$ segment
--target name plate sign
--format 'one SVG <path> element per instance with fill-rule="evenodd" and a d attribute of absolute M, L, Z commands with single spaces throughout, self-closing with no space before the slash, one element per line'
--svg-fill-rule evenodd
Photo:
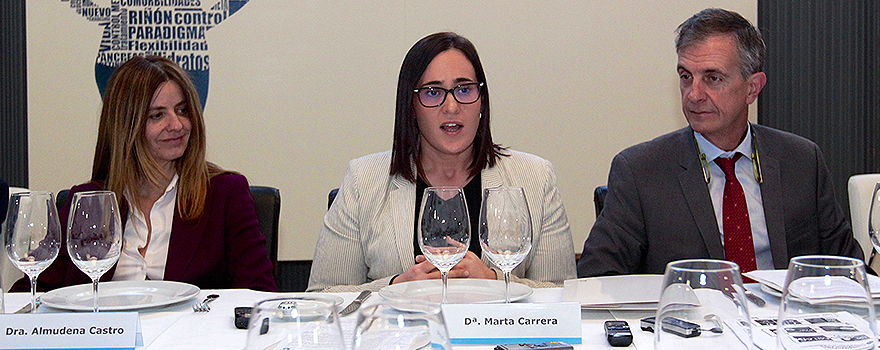
<path fill-rule="evenodd" d="M 0 328 L 2 332 L 0 336 L 0 349 L 105 349 L 133 349 L 144 346 L 141 334 L 138 313 L 134 312 L 114 313 L 56 313 L 34 314 L 0 314 Z"/>
<path fill-rule="evenodd" d="M 520 304 L 443 304 L 442 309 L 452 345 L 477 345 L 560 341 L 572 344 L 582 344 L 581 325 L 581 312 L 580 303 L 575 302 Z"/>

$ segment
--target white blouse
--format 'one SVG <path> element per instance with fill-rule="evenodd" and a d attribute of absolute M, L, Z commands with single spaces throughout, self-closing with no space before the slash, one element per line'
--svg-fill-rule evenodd
<path fill-rule="evenodd" d="M 164 280 L 164 272 L 166 264 L 177 194 L 178 175 L 175 174 L 165 192 L 153 205 L 150 212 L 150 221 L 152 229 L 149 243 L 147 239 L 149 231 L 144 215 L 136 205 L 131 205 L 124 230 L 122 252 L 112 280 Z M 147 246 L 144 256 L 140 254 L 139 250 Z"/>

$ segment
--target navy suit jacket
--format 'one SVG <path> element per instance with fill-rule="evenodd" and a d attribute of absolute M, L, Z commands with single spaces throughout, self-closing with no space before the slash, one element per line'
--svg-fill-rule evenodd
<path fill-rule="evenodd" d="M 608 179 L 608 190 L 602 211 L 585 242 L 578 268 L 578 277 L 620 274 L 648 273 L 663 274 L 668 261 L 693 258 L 724 259 L 724 248 L 691 128 L 687 127 L 628 148 L 614 157 Z M 760 187 L 774 267 L 778 269 L 786 268 L 791 257 L 810 254 L 843 255 L 863 259 L 863 254 L 841 209 L 835 199 L 827 168 L 818 145 L 802 137 L 759 125 L 753 125 L 764 180 Z"/>
<path fill-rule="evenodd" d="M 210 178 L 205 210 L 198 220 L 184 221 L 175 208 L 164 279 L 189 283 L 205 289 L 245 288 L 267 291 L 277 290 L 273 275 L 273 268 L 265 247 L 265 238 L 259 230 L 259 225 L 246 178 L 239 174 L 225 173 Z M 55 262 L 38 277 L 38 290 L 46 291 L 61 287 L 92 282 L 72 263 L 65 248 L 62 248 Z M 69 195 L 70 201 L 64 205 L 59 213 L 62 227 L 66 228 L 70 207 L 75 192 L 101 190 L 97 184 L 87 183 L 72 187 Z M 26 278 L 15 283 L 13 289 L 22 291 L 29 290 Z M 101 281 L 110 281 L 115 271 L 115 266 L 101 277 Z M 127 216 L 127 208 L 122 207 L 124 221 Z"/>

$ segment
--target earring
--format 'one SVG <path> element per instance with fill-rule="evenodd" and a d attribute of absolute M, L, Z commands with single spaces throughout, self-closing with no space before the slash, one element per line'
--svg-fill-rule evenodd
<path fill-rule="evenodd" d="M 480 119 L 482 119 L 482 113 L 480 113 L 479 116 Z"/>

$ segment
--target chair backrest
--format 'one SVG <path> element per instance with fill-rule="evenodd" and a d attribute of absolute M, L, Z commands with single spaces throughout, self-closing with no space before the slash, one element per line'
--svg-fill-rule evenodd
<path fill-rule="evenodd" d="M 607 191 L 607 186 L 603 185 L 604 186 L 597 186 L 594 192 L 594 198 L 595 212 L 597 219 L 604 207 L 604 202 Z"/>
<path fill-rule="evenodd" d="M 66 205 L 69 200 L 69 189 L 63 189 L 65 190 L 60 190 L 56 195 L 55 201 L 57 209 L 60 211 L 63 206 Z"/>
<path fill-rule="evenodd" d="M 332 189 L 328 194 L 328 210 L 332 205 L 338 193 L 339 189 L 340 188 L 334 188 L 336 189 Z"/>
<path fill-rule="evenodd" d="M 253 199 L 255 209 L 260 226 L 260 230 L 266 239 L 266 248 L 270 259 L 273 265 L 273 273 L 277 284 L 280 273 L 280 268 L 278 262 L 278 246 L 279 226 L 281 199 L 280 192 L 277 188 L 264 186 L 250 186 L 250 193 Z M 56 196 L 56 205 L 59 209 L 65 205 L 69 199 L 69 190 L 60 190 Z"/>
<path fill-rule="evenodd" d="M 277 188 L 265 186 L 250 186 L 250 192 L 253 199 L 258 220 L 260 224 L 260 230 L 266 239 L 266 247 L 269 257 L 273 264 L 274 271 L 274 276 L 277 285 L 280 275 L 280 268 L 278 262 L 278 247 L 279 223 L 281 204 L 280 192 Z"/>
<path fill-rule="evenodd" d="M 860 174 L 851 176 L 848 182 L 848 190 L 851 219 L 851 223 L 854 236 L 861 246 L 865 255 L 865 260 L 869 261 L 873 249 L 868 230 L 868 223 L 870 208 L 872 201 L 872 197 L 875 187 L 880 181 L 880 174 Z"/>

